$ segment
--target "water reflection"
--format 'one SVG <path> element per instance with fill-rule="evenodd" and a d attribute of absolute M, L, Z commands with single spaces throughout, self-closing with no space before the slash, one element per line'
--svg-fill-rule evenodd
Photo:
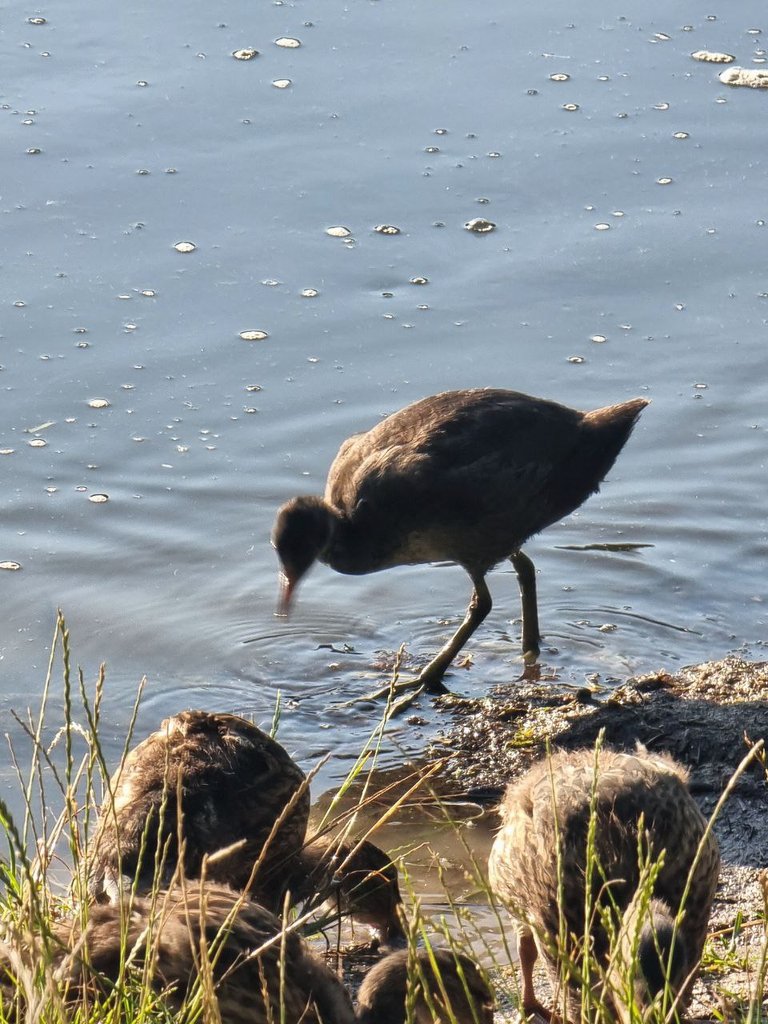
<path fill-rule="evenodd" d="M 289 625 L 274 621 L 276 564 L 268 541 L 275 510 L 290 494 L 319 492 L 340 441 L 419 397 L 457 387 L 500 385 L 588 409 L 640 393 L 654 399 L 603 492 L 534 542 L 546 674 L 578 684 L 740 652 L 760 654 L 766 633 L 766 280 L 762 261 L 767 219 L 760 136 L 754 129 L 759 90 L 729 88 L 718 81 L 719 65 L 690 58 L 693 51 L 733 54 L 741 65 L 766 59 L 750 32 L 764 26 L 764 4 L 749 0 L 705 16 L 693 0 L 676 7 L 650 0 L 640 23 L 587 0 L 574 24 L 564 3 L 520 6 L 488 0 L 479 19 L 471 4 L 447 3 L 435 21 L 430 5 L 383 4 L 264 6 L 256 26 L 251 5 L 233 0 L 221 25 L 202 0 L 186 4 L 183 36 L 175 10 L 138 0 L 116 34 L 111 13 L 71 0 L 65 16 L 23 16 L 7 25 L 7 87 L 0 109 L 7 144 L 3 185 L 5 318 L 0 358 L 4 616 L 0 644 L 0 700 L 5 711 L 37 703 L 58 606 L 68 615 L 75 659 L 89 680 L 107 660 L 107 755 L 116 762 L 139 678 L 149 680 L 138 726 L 142 734 L 184 706 L 239 709 L 268 724 L 282 694 L 281 736 L 304 763 L 332 751 L 317 787 L 337 784 L 375 725 L 381 708 L 343 704 L 387 679 L 387 657 L 405 643 L 415 667 L 445 642 L 469 596 L 465 575 L 455 568 L 405 568 L 355 581 L 317 568 Z M 518 595 L 509 571 L 489 577 L 495 608 L 447 683 L 459 693 L 485 694 L 520 677 Z M 385 766 L 421 749 L 441 719 L 426 700 L 412 711 L 421 724 L 394 723 L 381 755 Z M 480 211 L 496 229 L 479 235 L 463 229 Z M 231 56 L 250 47 L 260 54 L 246 63 Z M 270 335 L 244 343 L 241 331 Z"/>

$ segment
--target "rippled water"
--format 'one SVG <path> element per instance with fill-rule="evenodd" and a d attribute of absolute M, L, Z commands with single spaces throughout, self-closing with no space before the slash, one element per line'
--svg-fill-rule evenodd
<path fill-rule="evenodd" d="M 290 623 L 275 619 L 276 567 L 268 539 L 275 508 L 293 493 L 318 492 L 340 441 L 415 398 L 450 387 L 504 385 L 587 409 L 642 394 L 653 400 L 601 493 L 528 546 L 538 568 L 545 667 L 574 683 L 720 656 L 737 648 L 760 656 L 765 635 L 768 246 L 764 90 L 730 89 L 717 80 L 721 66 L 691 60 L 694 49 L 726 50 L 743 66 L 763 66 L 768 31 L 763 3 L 644 5 L 642 17 L 597 3 L 520 5 L 439 1 L 247 3 L 163 5 L 135 2 L 116 11 L 71 0 L 65 10 L 10 6 L 5 21 L 2 316 L 0 443 L 2 534 L 0 581 L 4 609 L 0 661 L 5 729 L 21 734 L 9 713 L 39 699 L 57 607 L 63 608 L 87 679 L 107 660 L 108 755 L 117 757 L 139 677 L 148 676 L 139 733 L 185 705 L 238 710 L 268 722 L 279 690 L 284 702 L 280 736 L 306 766 L 331 752 L 316 789 L 340 779 L 376 720 L 372 705 L 338 706 L 383 679 L 378 656 L 403 644 L 418 658 L 434 652 L 464 612 L 470 583 L 458 568 L 416 567 L 351 579 L 319 566 L 304 583 Z M 458 691 L 479 694 L 520 674 L 517 584 L 510 566 L 490 578 L 497 606 L 470 646 L 475 663 L 449 680 Z M 393 725 L 384 765 L 421 748 L 436 719 L 425 703 L 420 724 Z M 599 549 L 616 543 L 648 545 L 629 551 Z M 478 217 L 495 230 L 465 230 Z M 8 769 L 3 792 L 16 800 Z"/>

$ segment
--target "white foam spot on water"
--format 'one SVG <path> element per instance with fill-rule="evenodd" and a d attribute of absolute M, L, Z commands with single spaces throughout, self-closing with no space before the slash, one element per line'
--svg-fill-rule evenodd
<path fill-rule="evenodd" d="M 703 50 L 699 50 L 691 53 L 691 57 L 695 60 L 704 62 L 719 63 L 731 63 L 736 59 L 733 55 L 723 52 Z"/>
<path fill-rule="evenodd" d="M 496 224 L 484 218 L 475 218 L 463 224 L 466 230 L 476 233 L 489 233 L 496 229 Z"/>
<path fill-rule="evenodd" d="M 719 77 L 720 81 L 724 84 L 732 86 L 739 86 L 753 88 L 768 88 L 768 70 L 756 68 L 752 69 L 737 67 L 732 67 L 722 72 Z"/>

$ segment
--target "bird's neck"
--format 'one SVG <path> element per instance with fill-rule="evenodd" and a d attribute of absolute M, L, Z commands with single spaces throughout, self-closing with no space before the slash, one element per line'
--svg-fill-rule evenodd
<path fill-rule="evenodd" d="M 329 540 L 319 559 L 339 573 L 355 575 L 365 574 L 381 568 L 376 559 L 376 555 L 370 534 L 354 518 L 339 510 L 329 506 L 332 518 Z"/>

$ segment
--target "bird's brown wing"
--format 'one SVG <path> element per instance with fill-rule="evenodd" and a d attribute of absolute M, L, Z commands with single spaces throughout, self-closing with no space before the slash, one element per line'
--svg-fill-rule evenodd
<path fill-rule="evenodd" d="M 343 445 L 329 472 L 326 499 L 378 543 L 380 560 L 427 561 L 441 558 L 490 567 L 558 516 L 549 494 L 551 483 L 577 443 L 582 414 L 556 404 L 502 391 L 472 391 L 433 396 L 390 416 L 367 433 L 351 438 Z M 403 545 L 415 549 L 412 559 L 402 556 Z M 429 544 L 434 540 L 434 552 L 430 555 Z M 418 533 L 418 541 L 406 540 Z"/>

